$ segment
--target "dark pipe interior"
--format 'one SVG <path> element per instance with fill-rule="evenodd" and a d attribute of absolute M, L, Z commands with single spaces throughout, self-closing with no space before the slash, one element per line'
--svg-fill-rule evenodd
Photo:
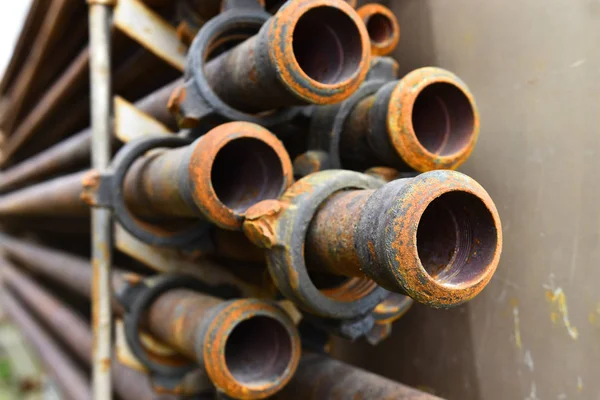
<path fill-rule="evenodd" d="M 434 83 L 428 86 L 418 94 L 413 108 L 412 119 L 413 128 L 416 136 L 420 143 L 431 153 L 443 156 L 455 154 L 467 146 L 474 132 L 474 111 L 472 105 L 464 92 L 453 84 L 443 83 Z"/>
<path fill-rule="evenodd" d="M 289 334 L 283 325 L 278 321 L 272 318 L 264 316 L 258 316 L 241 322 L 233 330 L 227 340 L 225 350 L 225 358 L 228 369 L 235 379 L 243 384 L 258 385 L 278 379 L 284 374 L 292 357 L 292 342 Z"/>
<path fill-rule="evenodd" d="M 367 21 L 366 25 L 371 41 L 375 43 L 380 44 L 388 42 L 391 38 L 393 34 L 393 25 L 388 17 L 380 13 L 376 13 L 370 17 Z"/>
<path fill-rule="evenodd" d="M 471 193 L 456 191 L 443 194 L 428 205 L 420 220 L 417 232 L 417 241 L 418 253 L 421 263 L 430 276 L 440 282 L 451 284 L 458 284 L 470 281 L 483 272 L 493 258 L 497 242 L 497 232 L 493 217 L 481 199 Z"/>
<path fill-rule="evenodd" d="M 335 84 L 346 80 L 355 74 L 359 69 L 362 51 L 362 45 L 360 33 L 354 21 L 345 13 L 333 7 L 322 6 L 313 8 L 307 12 L 298 20 L 293 33 L 293 49 L 294 55 L 301 69 L 312 79 L 323 84 Z"/>
<path fill-rule="evenodd" d="M 284 177 L 281 162 L 276 152 L 268 145 L 261 140 L 250 138 L 242 138 L 231 141 L 221 149 L 215 158 L 211 172 L 211 178 L 214 191 L 221 202 L 228 207 L 238 212 L 243 212 L 253 205 L 263 200 L 277 198 L 284 189 Z"/>

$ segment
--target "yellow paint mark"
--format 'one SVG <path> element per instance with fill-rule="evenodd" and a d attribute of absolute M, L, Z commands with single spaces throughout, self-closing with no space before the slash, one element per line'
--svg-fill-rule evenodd
<path fill-rule="evenodd" d="M 536 63 L 535 67 L 536 71 L 541 72 L 542 72 L 546 70 L 546 66 L 545 62 L 541 61 L 540 61 Z"/>
<path fill-rule="evenodd" d="M 592 312 L 588 314 L 588 320 L 591 325 L 595 325 L 597 320 L 596 313 Z"/>
<path fill-rule="evenodd" d="M 578 393 L 581 393 L 583 390 L 583 382 L 581 377 L 579 375 L 577 378 L 577 389 Z"/>
<path fill-rule="evenodd" d="M 464 36 L 464 41 L 465 45 L 470 46 L 472 46 L 474 42 L 474 36 L 471 32 L 467 32 Z"/>
<path fill-rule="evenodd" d="M 562 288 L 559 287 L 553 290 L 546 290 L 546 297 L 548 301 L 554 309 L 549 317 L 554 321 L 553 314 L 557 314 L 556 319 L 560 316 L 562 317 L 562 321 L 568 332 L 570 337 L 574 340 L 577 340 L 579 335 L 577 328 L 572 325 L 569 320 L 567 303 L 566 296 Z"/>
<path fill-rule="evenodd" d="M 559 317 L 559 315 L 555 312 L 551 312 L 550 316 L 553 323 L 556 324 L 557 324 Z"/>
<path fill-rule="evenodd" d="M 517 348 L 521 349 L 522 347 L 522 342 L 520 329 L 519 310 L 517 306 L 516 300 L 512 300 L 513 306 L 513 311 L 514 329 L 515 343 Z"/>

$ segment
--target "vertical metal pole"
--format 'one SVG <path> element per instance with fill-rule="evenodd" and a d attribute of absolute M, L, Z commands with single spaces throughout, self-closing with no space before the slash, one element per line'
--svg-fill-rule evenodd
<path fill-rule="evenodd" d="M 111 385 L 111 295 L 110 278 L 112 258 L 112 245 L 111 236 L 112 232 L 111 209 L 97 206 L 92 209 L 92 248 L 93 264 L 92 287 L 92 313 L 94 340 L 93 363 L 93 400 L 106 400 L 111 399 L 112 390 Z M 90 66 L 92 145 L 92 167 L 101 174 L 108 168 L 110 158 L 110 107 L 111 103 L 110 44 L 110 30 L 113 0 L 88 0 L 89 10 L 90 47 L 91 51 Z"/>

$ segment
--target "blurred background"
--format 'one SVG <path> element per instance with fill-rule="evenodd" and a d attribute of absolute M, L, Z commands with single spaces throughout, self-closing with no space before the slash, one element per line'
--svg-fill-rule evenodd
<path fill-rule="evenodd" d="M 52 386 L 51 382 L 46 380 L 40 365 L 26 343 L 20 335 L 17 329 L 11 325 L 4 313 L 0 309 L 0 400 L 26 399 L 30 400 L 39 399 L 59 399 L 58 393 Z M 4 2 L 0 5 L 0 29 L 2 36 L 0 43 L 0 76 L 2 76 L 9 62 L 24 21 L 31 4 L 31 0 L 22 0 L 18 1 Z"/>
<path fill-rule="evenodd" d="M 480 140 L 470 160 L 461 169 L 483 185 L 495 201 L 502 218 L 505 243 L 502 260 L 489 287 L 471 303 L 445 312 L 417 305 L 394 326 L 393 337 L 374 348 L 362 341 L 352 345 L 339 339 L 334 346 L 335 355 L 351 363 L 449 399 L 531 400 L 600 399 L 600 384 L 597 378 L 600 362 L 600 188 L 598 184 L 600 145 L 600 0 L 513 0 L 497 1 L 463 0 L 393 0 L 385 2 L 399 18 L 402 39 L 394 55 L 402 73 L 431 64 L 452 70 L 470 86 L 480 108 L 482 124 Z M 24 349 L 18 336 L 2 317 L 0 327 L 0 399 L 11 399 L 10 391 L 28 383 L 33 388 L 46 387 L 37 366 Z M 20 0 L 0 4 L 0 24 L 3 33 L 0 43 L 0 72 L 5 69 L 30 1 Z"/>

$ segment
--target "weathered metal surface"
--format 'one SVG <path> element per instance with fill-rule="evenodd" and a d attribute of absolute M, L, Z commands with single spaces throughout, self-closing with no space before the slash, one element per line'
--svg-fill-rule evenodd
<path fill-rule="evenodd" d="M 91 148 L 91 130 L 88 128 L 24 161 L 0 173 L 0 192 L 23 185 L 31 181 L 36 180 L 79 166 L 84 166 L 89 159 Z M 181 84 L 181 80 L 176 80 L 135 103 L 136 107 L 141 111 L 151 116 L 171 129 L 176 126 L 174 119 L 167 109 L 167 104 L 172 91 Z"/>
<path fill-rule="evenodd" d="M 269 303 L 248 299 L 225 302 L 219 299 L 184 290 L 173 290 L 162 295 L 151 305 L 147 323 L 151 333 L 201 363 L 206 361 L 209 375 L 217 387 L 235 396 L 240 395 L 244 398 L 263 398 L 277 391 L 289 380 L 298 362 L 300 351 L 299 338 L 293 322 L 284 311 Z M 92 273 L 87 262 L 81 259 L 2 237 L 0 244 L 9 255 L 26 264 L 49 279 L 57 281 L 85 296 L 89 296 Z M 116 292 L 123 286 L 124 274 L 115 275 L 113 279 Z M 255 356 L 257 361 L 249 368 L 245 361 Z M 234 332 L 236 337 L 228 340 Z M 114 311 L 121 312 L 120 306 Z M 198 348 L 198 343 L 205 344 Z"/>
<path fill-rule="evenodd" d="M 48 91 L 43 95 L 34 108 L 20 124 L 10 138 L 2 148 L 2 160 L 7 160 L 21 147 L 31 138 L 33 134 L 40 126 L 69 96 L 73 95 L 73 91 L 79 83 L 83 83 L 88 77 L 89 73 L 89 50 L 86 48 L 75 58 L 71 64 L 56 81 Z"/>
<path fill-rule="evenodd" d="M 2 276 L 5 284 L 15 291 L 19 296 L 56 335 L 74 352 L 77 357 L 89 365 L 92 361 L 93 337 L 90 327 L 84 320 L 44 289 L 20 272 L 13 266 L 3 261 L 2 270 Z M 114 371 L 112 379 L 115 386 L 115 390 L 124 400 L 160 400 L 175 399 L 175 396 L 163 395 L 156 394 L 153 390 L 148 377 L 138 372 L 119 364 L 116 360 L 111 360 L 111 367 Z"/>
<path fill-rule="evenodd" d="M 295 372 L 300 356 L 300 343 L 298 334 L 292 321 L 287 314 L 276 306 L 268 303 L 250 299 L 225 301 L 185 290 L 173 290 L 162 295 L 153 303 L 148 311 L 148 325 L 151 332 L 163 341 L 172 345 L 186 355 L 197 360 L 205 367 L 210 378 L 218 389 L 235 398 L 254 399 L 266 398 L 284 387 Z"/>
<path fill-rule="evenodd" d="M 198 139 L 191 145 L 154 154 L 140 159 L 134 163 L 127 174 L 124 187 L 124 194 L 128 207 L 140 216 L 203 217 L 223 228 L 230 229 L 240 229 L 246 209 L 259 201 L 279 197 L 293 181 L 291 162 L 282 143 L 267 130 L 256 125 L 242 122 L 234 122 L 218 126 Z"/>
<path fill-rule="evenodd" d="M 400 80 L 384 83 L 376 77 L 369 81 L 350 99 L 341 105 L 318 107 L 311 118 L 310 137 L 311 147 L 325 149 L 330 153 L 332 167 L 342 166 L 360 170 L 375 166 L 386 165 L 403 171 L 412 170 L 423 172 L 435 169 L 455 169 L 468 159 L 478 141 L 480 121 L 479 113 L 472 94 L 464 82 L 451 72 L 438 68 L 426 67 L 412 71 Z"/>
<path fill-rule="evenodd" d="M 108 400 L 112 398 L 111 366 L 112 344 L 112 309 L 111 305 L 112 291 L 111 285 L 112 251 L 112 211 L 109 205 L 93 204 L 91 208 L 92 275 L 91 310 L 93 339 L 92 364 L 92 387 L 95 400 Z M 111 102 L 112 98 L 111 47 L 111 21 L 113 17 L 113 4 L 91 2 L 89 6 L 90 70 L 90 107 L 92 136 L 91 141 L 91 165 L 98 174 L 105 173 L 109 167 L 111 155 Z"/>
<path fill-rule="evenodd" d="M 371 52 L 373 56 L 384 56 L 390 54 L 396 47 L 400 38 L 400 27 L 396 17 L 389 8 L 379 4 L 367 4 L 357 9 L 357 12 L 362 19 L 367 28 L 371 43 Z"/>
<path fill-rule="evenodd" d="M 345 171 L 325 171 L 303 178 L 290 188 L 279 201 L 258 204 L 248 211 L 244 229 L 249 238 L 266 249 L 270 269 L 277 286 L 284 294 L 312 312 L 323 313 L 322 307 L 327 307 L 331 317 L 348 311 L 349 307 L 324 298 L 308 277 L 306 268 L 353 277 L 368 277 L 389 290 L 406 294 L 418 301 L 434 307 L 448 307 L 460 304 L 473 298 L 485 287 L 493 275 L 498 264 L 502 245 L 502 234 L 500 221 L 495 205 L 485 190 L 471 178 L 453 171 L 434 171 L 422 174 L 416 178 L 395 180 L 374 191 L 378 184 L 369 180 L 366 175 Z M 362 184 L 365 190 L 351 190 Z M 305 254 L 297 252 L 298 247 L 305 249 Z"/>
<path fill-rule="evenodd" d="M 279 393 L 275 395 L 272 399 L 299 400 L 341 400 L 352 399 L 356 400 L 369 399 L 409 400 L 429 400 L 440 399 L 438 397 L 404 385 L 333 359 L 327 356 L 313 353 L 308 353 L 303 355 L 296 374 L 289 384 Z"/>
<path fill-rule="evenodd" d="M 179 42 L 175 28 L 150 9 L 142 2 L 138 0 L 119 0 L 114 10 L 113 24 L 132 38 L 178 70 L 183 71 L 185 67 L 185 47 Z"/>
<path fill-rule="evenodd" d="M 89 215 L 89 207 L 81 198 L 82 179 L 84 178 L 86 172 L 80 172 L 72 174 L 46 181 L 0 196 L 0 215 L 13 216 L 47 216 L 49 217 L 60 216 L 72 217 Z"/>
<path fill-rule="evenodd" d="M 3 285 L 0 295 L 0 301 L 3 309 L 19 327 L 22 333 L 33 346 L 36 350 L 42 361 L 45 365 L 49 373 L 60 387 L 62 393 L 69 399 L 74 400 L 79 400 L 92 399 L 92 395 L 88 380 L 85 375 L 65 353 L 44 329 Z"/>
<path fill-rule="evenodd" d="M 290 1 L 263 24 L 258 34 L 204 65 L 206 55 L 202 47 L 210 48 L 210 44 L 202 41 L 220 38 L 226 27 L 238 29 L 240 25 L 251 26 L 260 26 L 269 15 L 259 10 L 249 13 L 231 10 L 205 25 L 192 44 L 188 56 L 187 74 L 190 79 L 186 84 L 185 95 L 179 96 L 179 120 L 193 121 L 204 117 L 214 111 L 227 116 L 235 115 L 236 119 L 251 120 L 258 117 L 250 114 L 289 106 L 307 104 L 328 104 L 340 101 L 351 95 L 365 79 L 370 62 L 370 49 L 366 29 L 355 11 L 342 0 Z M 199 109 L 196 100 L 199 96 L 209 106 Z M 206 89 L 205 81 L 210 83 L 210 87 Z M 198 92 L 192 97 L 191 91 Z"/>

